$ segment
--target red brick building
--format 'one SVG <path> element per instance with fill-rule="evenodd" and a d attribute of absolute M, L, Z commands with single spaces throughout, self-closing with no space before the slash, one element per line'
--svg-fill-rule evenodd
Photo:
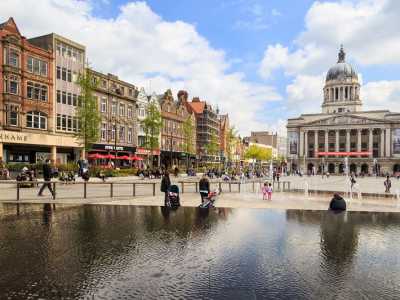
<path fill-rule="evenodd" d="M 53 134 L 53 68 L 54 58 L 52 50 L 46 50 L 31 44 L 20 32 L 12 17 L 5 22 L 0 24 L 0 141 L 0 157 L 7 162 L 18 162 L 33 163 L 43 158 L 51 157 L 55 160 L 57 147 L 72 141 L 66 140 L 61 140 Z"/>

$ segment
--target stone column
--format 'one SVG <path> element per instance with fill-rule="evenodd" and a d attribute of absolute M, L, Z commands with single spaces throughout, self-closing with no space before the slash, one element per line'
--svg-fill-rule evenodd
<path fill-rule="evenodd" d="M 361 152 L 361 135 L 362 129 L 357 129 L 357 151 L 360 152 Z"/>
<path fill-rule="evenodd" d="M 308 157 L 308 131 L 305 131 L 304 144 L 304 156 L 307 157 Z"/>
<path fill-rule="evenodd" d="M 335 130 L 335 152 L 339 152 L 339 130 Z"/>
<path fill-rule="evenodd" d="M 4 155 L 3 148 L 3 143 L 0 143 L 0 159 L 2 159 L 4 163 L 6 160 L 3 155 Z"/>
<path fill-rule="evenodd" d="M 54 163 L 57 163 L 57 147 L 55 146 L 51 146 L 51 158 Z"/>
<path fill-rule="evenodd" d="M 348 128 L 346 131 L 346 148 L 345 146 L 346 152 L 350 152 L 350 131 Z"/>
<path fill-rule="evenodd" d="M 327 130 L 325 130 L 325 152 L 328 152 L 329 150 L 329 131 Z"/>
<path fill-rule="evenodd" d="M 373 129 L 369 129 L 369 144 L 368 151 L 371 152 L 370 157 L 373 157 L 373 153 L 372 155 L 373 149 Z"/>
<path fill-rule="evenodd" d="M 300 132 L 299 137 L 300 135 L 299 144 L 300 144 L 299 151 L 299 158 L 301 158 L 304 154 L 304 133 L 301 129 Z"/>
<path fill-rule="evenodd" d="M 385 143 L 384 142 L 384 129 L 381 129 L 380 140 L 380 155 L 378 156 L 382 157 L 386 156 L 384 154 Z"/>
<path fill-rule="evenodd" d="M 390 128 L 386 128 L 386 141 L 385 139 L 386 144 L 385 157 L 391 157 L 391 130 Z"/>
<path fill-rule="evenodd" d="M 319 138 L 318 134 L 319 132 L 320 131 L 316 130 L 314 132 L 314 154 L 315 158 L 318 158 L 317 152 L 319 151 L 318 136 Z"/>

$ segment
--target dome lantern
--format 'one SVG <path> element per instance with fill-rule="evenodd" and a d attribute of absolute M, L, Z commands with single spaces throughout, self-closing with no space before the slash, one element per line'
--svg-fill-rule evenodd
<path fill-rule="evenodd" d="M 352 112 L 361 110 L 361 101 L 359 97 L 360 86 L 357 73 L 351 65 L 345 61 L 346 54 L 342 44 L 339 51 L 337 63 L 328 70 L 326 77 L 324 89 L 324 100 L 322 106 L 324 113 L 339 113 Z"/>

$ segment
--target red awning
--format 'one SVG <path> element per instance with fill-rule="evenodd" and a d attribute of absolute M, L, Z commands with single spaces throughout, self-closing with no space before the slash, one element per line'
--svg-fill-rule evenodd
<path fill-rule="evenodd" d="M 92 153 L 94 154 L 90 154 L 89 153 L 88 158 L 93 159 L 100 159 L 105 158 L 105 156 L 98 153 Z"/>
<path fill-rule="evenodd" d="M 129 160 L 140 161 L 144 159 L 138 156 L 133 156 L 129 158 L 131 159 Z"/>
<path fill-rule="evenodd" d="M 317 152 L 317 155 L 320 156 L 368 156 L 372 155 L 372 152 L 366 151 L 362 151 L 358 152 Z"/>
<path fill-rule="evenodd" d="M 117 159 L 126 160 L 130 160 L 130 157 L 125 155 L 123 156 L 118 156 Z"/>
<path fill-rule="evenodd" d="M 111 154 L 106 154 L 105 156 L 104 154 L 104 158 L 109 159 L 115 159 L 115 156 Z"/>

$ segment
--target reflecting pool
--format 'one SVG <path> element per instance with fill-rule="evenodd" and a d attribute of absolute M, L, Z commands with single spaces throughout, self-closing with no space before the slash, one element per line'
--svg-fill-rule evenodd
<path fill-rule="evenodd" d="M 250 209 L 220 209 L 201 211 L 197 208 L 180 208 L 176 211 L 169 211 L 159 207 L 111 206 L 88 206 L 54 210 L 51 206 L 45 206 L 41 211 L 27 214 L 0 217 L 0 299 L 237 299 L 394 299 L 400 296 L 400 214 L 350 212 L 339 214 L 317 211 Z"/>

